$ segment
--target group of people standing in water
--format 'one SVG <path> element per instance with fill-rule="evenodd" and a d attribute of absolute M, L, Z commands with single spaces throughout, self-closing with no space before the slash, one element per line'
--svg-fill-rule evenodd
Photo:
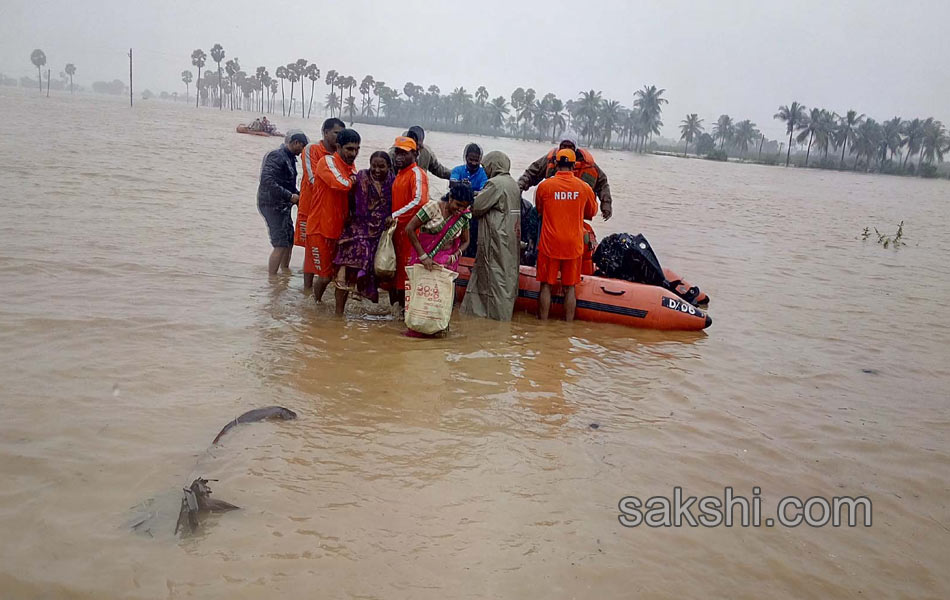
<path fill-rule="evenodd" d="M 265 221 L 273 248 L 268 265 L 270 275 L 289 267 L 293 245 L 304 247 L 304 289 L 320 302 L 328 286 L 334 284 L 337 315 L 343 313 L 351 293 L 378 303 L 380 289 L 388 291 L 390 303 L 405 307 L 406 266 L 420 263 L 425 269 L 446 268 L 457 272 L 462 256 L 475 259 L 461 310 L 482 317 L 510 321 L 518 294 L 519 260 L 521 252 L 521 192 L 539 184 L 535 202 L 542 222 L 538 245 L 537 277 L 541 285 L 539 316 L 546 320 L 550 306 L 552 285 L 562 285 L 567 319 L 573 320 L 575 304 L 574 288 L 584 270 L 586 234 L 584 220 L 593 218 L 599 206 L 605 220 L 611 216 L 611 199 L 606 177 L 590 155 L 570 138 L 531 165 L 517 182 L 510 174 L 510 159 L 500 151 L 484 153 L 476 143 L 467 144 L 463 153 L 464 163 L 449 171 L 424 144 L 425 132 L 417 125 L 395 139 L 389 151 L 373 151 L 367 169 L 357 170 L 354 163 L 360 152 L 361 136 L 335 117 L 323 122 L 321 140 L 312 143 L 301 130 L 289 131 L 281 147 L 266 154 L 262 165 L 257 206 Z M 379 280 L 373 265 L 382 234 L 392 225 L 397 268 L 394 278 Z M 449 180 L 449 191 L 442 198 L 429 199 L 429 174 Z M 302 177 L 297 188 L 297 156 L 302 162 Z M 292 206 L 297 205 L 296 224 L 292 217 Z"/>

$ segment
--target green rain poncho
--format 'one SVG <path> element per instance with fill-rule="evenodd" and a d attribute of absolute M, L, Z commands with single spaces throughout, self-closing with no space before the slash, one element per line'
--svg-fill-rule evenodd
<path fill-rule="evenodd" d="M 503 153 L 494 151 L 487 153 L 481 162 L 489 179 L 481 192 L 477 195 L 471 209 L 473 216 L 479 219 L 478 228 L 477 255 L 461 308 L 465 312 L 506 322 L 511 319 L 518 291 L 519 266 L 521 193 L 517 183 L 509 174 L 511 160 Z"/>

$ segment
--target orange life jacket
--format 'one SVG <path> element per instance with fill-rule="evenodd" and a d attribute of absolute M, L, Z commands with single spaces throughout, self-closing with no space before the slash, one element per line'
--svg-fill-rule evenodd
<path fill-rule="evenodd" d="M 593 189 L 598 178 L 598 171 L 593 158 L 589 151 L 578 149 L 576 151 L 577 158 L 574 169 L 574 175 L 586 183 Z M 553 148 L 547 156 L 547 160 L 548 164 L 546 169 L 545 178 L 550 178 L 557 172 L 556 155 L 558 148 Z"/>

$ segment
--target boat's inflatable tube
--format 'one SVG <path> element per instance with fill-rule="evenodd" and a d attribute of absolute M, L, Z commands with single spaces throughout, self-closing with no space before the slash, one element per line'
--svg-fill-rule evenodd
<path fill-rule="evenodd" d="M 663 330 L 703 330 L 713 322 L 707 314 L 666 289 L 660 287 L 582 274 L 581 281 L 576 287 L 577 308 L 575 316 L 578 320 L 609 323 L 632 327 Z M 536 315 L 540 288 L 534 267 L 520 266 L 518 298 L 514 308 Z M 456 281 L 456 294 L 459 301 L 464 295 L 474 261 L 468 257 L 460 260 L 459 275 Z M 557 318 L 563 317 L 563 296 L 558 286 L 552 290 L 551 316 Z"/>
<path fill-rule="evenodd" d="M 285 135 L 279 132 L 271 133 L 266 132 L 262 131 L 256 131 L 250 130 L 246 125 L 242 124 L 238 125 L 236 129 L 237 133 L 260 136 L 269 137 L 282 137 Z"/>

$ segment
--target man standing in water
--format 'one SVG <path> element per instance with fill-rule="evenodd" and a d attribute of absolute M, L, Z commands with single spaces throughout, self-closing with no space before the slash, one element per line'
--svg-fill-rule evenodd
<path fill-rule="evenodd" d="M 403 309 L 405 306 L 405 285 L 407 277 L 406 269 L 412 250 L 412 246 L 405 228 L 421 207 L 428 203 L 428 176 L 416 162 L 418 152 L 415 140 L 407 136 L 396 137 L 394 144 L 394 166 L 397 172 L 392 188 L 392 214 L 389 220 L 397 223 L 393 236 L 393 240 L 397 263 L 394 285 L 390 293 L 391 304 L 399 304 Z"/>
<path fill-rule="evenodd" d="M 518 181 L 519 186 L 522 191 L 526 191 L 544 180 L 552 177 L 559 169 L 556 163 L 556 155 L 560 150 L 569 149 L 575 153 L 574 175 L 591 187 L 600 203 L 600 209 L 605 221 L 612 217 L 612 202 L 610 190 L 606 175 L 595 162 L 589 151 L 578 148 L 576 142 L 570 138 L 566 138 L 560 142 L 559 146 L 537 160 L 528 167 Z"/>
<path fill-rule="evenodd" d="M 337 151 L 337 134 L 346 127 L 344 122 L 336 118 L 331 118 L 324 121 L 322 128 L 323 139 L 319 143 L 308 144 L 304 149 L 302 155 L 302 176 L 294 241 L 294 245 L 306 247 L 306 232 L 307 218 L 310 211 L 315 179 L 315 168 L 325 156 L 330 155 Z M 314 273 L 309 273 L 304 269 L 304 292 L 308 293 L 312 291 Z M 307 258 L 305 253 L 305 263 Z"/>
<path fill-rule="evenodd" d="M 313 289 L 315 301 L 319 303 L 327 286 L 334 276 L 335 270 L 333 261 L 337 243 L 349 211 L 349 193 L 355 183 L 355 161 L 359 153 L 361 140 L 360 136 L 354 129 L 343 129 L 336 136 L 336 153 L 326 156 L 316 165 L 311 206 L 307 219 L 309 230 L 306 236 L 307 248 L 304 269 L 313 276 Z"/>
<path fill-rule="evenodd" d="M 581 281 L 581 264 L 584 251 L 584 220 L 596 216 L 597 204 L 593 191 L 590 186 L 574 176 L 575 164 L 575 153 L 569 149 L 560 149 L 556 155 L 557 171 L 553 177 L 545 180 L 539 185 L 535 199 L 537 209 L 542 218 L 541 232 L 538 246 L 537 279 L 541 284 L 539 300 L 539 318 L 547 321 L 551 303 L 551 287 L 557 284 L 559 271 L 561 285 L 564 289 L 565 318 L 569 322 L 573 321 L 576 305 L 575 285 Z"/>
<path fill-rule="evenodd" d="M 294 230 L 291 207 L 299 202 L 299 193 L 296 186 L 296 159 L 308 143 L 308 137 L 300 130 L 288 131 L 284 144 L 266 155 L 262 163 L 259 187 L 257 197 L 259 211 L 265 221 L 273 249 L 268 262 L 268 273 L 275 276 L 280 268 L 288 270 L 293 246 Z"/>

